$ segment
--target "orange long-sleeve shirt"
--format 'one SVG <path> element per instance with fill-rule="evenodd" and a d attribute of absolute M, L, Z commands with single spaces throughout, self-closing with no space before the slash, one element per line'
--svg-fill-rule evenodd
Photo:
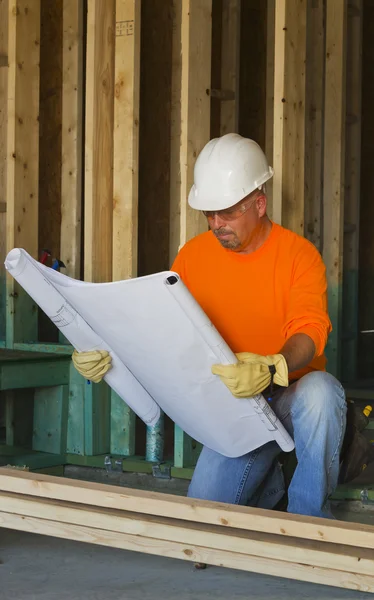
<path fill-rule="evenodd" d="M 223 248 L 210 231 L 193 238 L 181 249 L 171 269 L 180 275 L 183 281 L 230 347 L 235 352 L 251 352 L 264 355 L 278 353 L 287 339 L 296 333 L 305 333 L 313 339 L 316 349 L 316 355 L 308 367 L 290 374 L 290 379 L 296 379 L 313 370 L 324 370 L 326 362 L 324 351 L 331 325 L 327 310 L 327 288 L 325 267 L 318 251 L 308 240 L 274 223 L 269 236 L 257 251 L 247 255 L 239 254 Z"/>

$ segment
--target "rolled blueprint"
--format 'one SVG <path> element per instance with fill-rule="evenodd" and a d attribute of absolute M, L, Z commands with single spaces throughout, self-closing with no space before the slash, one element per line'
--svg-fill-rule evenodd
<path fill-rule="evenodd" d="M 160 408 L 108 345 L 82 318 L 73 307 L 54 286 L 50 278 L 46 278 L 45 274 L 53 275 L 53 271 L 30 257 L 27 252 L 21 249 L 14 249 L 7 255 L 5 266 L 8 271 L 21 286 L 34 300 L 74 347 L 78 352 L 100 349 L 109 351 L 112 357 L 112 369 L 105 375 L 104 380 L 130 407 L 147 425 L 153 425 L 158 421 L 160 414 Z"/>
<path fill-rule="evenodd" d="M 177 274 L 169 271 L 123 281 L 96 284 L 74 280 L 35 261 L 24 250 L 16 249 L 7 254 L 6 268 L 63 333 L 78 351 L 106 348 L 113 358 L 113 369 L 105 376 L 105 380 L 144 422 L 151 426 L 157 422 L 161 409 L 184 431 L 197 441 L 228 457 L 240 456 L 270 441 L 276 441 L 283 450 L 290 451 L 294 446 L 292 439 L 262 395 L 246 399 L 235 398 L 218 377 L 211 373 L 212 364 L 236 362 L 235 356 Z"/>

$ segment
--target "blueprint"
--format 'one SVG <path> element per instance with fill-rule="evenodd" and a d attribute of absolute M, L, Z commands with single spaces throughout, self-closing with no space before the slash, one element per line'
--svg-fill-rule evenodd
<path fill-rule="evenodd" d="M 6 269 L 56 325 L 77 351 L 100 349 L 109 350 L 114 366 L 105 376 L 105 381 L 147 425 L 154 425 L 160 417 L 160 409 L 195 440 L 228 457 L 240 456 L 274 439 L 284 451 L 291 451 L 294 447 L 293 441 L 262 395 L 246 399 L 236 399 L 216 375 L 211 374 L 211 366 L 216 363 L 229 364 L 237 361 L 235 356 L 176 273 L 169 271 L 123 281 L 97 284 L 72 279 L 34 260 L 25 250 L 16 248 L 9 253 L 5 262 Z"/>

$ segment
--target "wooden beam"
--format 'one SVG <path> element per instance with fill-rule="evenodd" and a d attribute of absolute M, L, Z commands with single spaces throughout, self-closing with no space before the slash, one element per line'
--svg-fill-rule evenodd
<path fill-rule="evenodd" d="M 138 254 L 138 187 L 139 165 L 139 123 L 141 4 L 141 0 L 116 0 L 115 74 L 114 114 L 113 211 L 113 253 L 112 276 L 113 281 L 131 278 L 137 276 Z M 135 415 L 117 394 L 111 391 L 111 453 L 129 457 L 135 453 Z"/>
<path fill-rule="evenodd" d="M 327 350 L 329 372 L 339 377 L 340 369 L 340 355 L 342 304 L 342 278 L 343 256 L 345 148 L 346 60 L 346 22 L 347 0 L 342 0 L 338 3 L 333 0 L 327 0 L 326 7 L 326 57 L 325 90 L 324 143 L 323 233 L 325 241 L 323 251 L 323 256 L 326 267 L 329 290 L 328 294 L 329 312 L 333 327 L 329 340 Z"/>
<path fill-rule="evenodd" d="M 333 586 L 369 592 L 374 593 L 374 577 L 319 567 L 312 567 L 297 562 L 288 564 L 281 560 L 270 559 L 249 555 L 219 550 L 215 550 L 205 546 L 193 546 L 183 543 L 146 538 L 129 534 L 108 531 L 103 529 L 97 529 L 50 520 L 23 516 L 4 512 L 0 512 L 0 526 L 22 531 L 42 534 L 64 539 L 68 539 L 134 551 L 154 555 L 185 560 L 241 570 Z"/>
<path fill-rule="evenodd" d="M 265 153 L 268 161 L 271 166 L 273 165 L 274 153 L 273 141 L 274 131 L 274 94 L 275 90 L 274 83 L 275 71 L 274 73 L 275 50 L 275 0 L 267 0 L 267 24 L 266 47 L 266 111 L 265 134 Z M 266 184 L 266 189 L 268 205 L 267 211 L 270 218 L 273 219 L 273 177 Z"/>
<path fill-rule="evenodd" d="M 38 258 L 38 194 L 39 172 L 38 152 L 39 144 L 39 70 L 40 48 L 40 0 L 36 0 L 31 4 L 26 0 L 8 0 L 8 49 L 7 53 L 9 62 L 7 82 L 7 130 L 6 161 L 7 234 L 6 247 L 8 251 L 16 247 L 21 247 L 27 250 L 34 258 Z M 8 348 L 12 346 L 14 342 L 37 341 L 37 308 L 30 298 L 8 275 L 7 280 L 7 328 L 6 335 Z"/>
<path fill-rule="evenodd" d="M 82 207 L 82 151 L 83 85 L 83 34 L 84 4 L 83 0 L 63 0 L 63 64 L 62 87 L 62 153 L 61 176 L 61 243 L 60 254 L 66 266 L 66 275 L 79 279 L 81 275 L 81 231 L 82 221 L 81 217 Z"/>
<path fill-rule="evenodd" d="M 85 159 L 85 245 L 84 276 L 85 280 L 99 282 L 111 281 L 112 277 L 113 186 L 113 172 L 114 78 L 115 11 L 115 0 L 88 0 L 87 33 L 86 88 Z"/>
<path fill-rule="evenodd" d="M 116 0 L 115 74 L 114 117 L 114 198 L 113 221 L 113 280 L 120 280 L 137 276 L 138 197 L 139 119 L 140 62 L 140 32 L 141 2 L 137 0 Z"/>
<path fill-rule="evenodd" d="M 346 138 L 344 218 L 345 230 L 343 249 L 343 309 L 342 313 L 344 334 L 343 349 L 344 374 L 346 381 L 354 381 L 357 377 L 358 316 L 359 312 L 358 300 L 359 244 L 361 183 L 361 121 L 362 55 L 363 5 L 362 0 L 352 0 L 348 3 L 347 22 L 347 63 Z"/>
<path fill-rule="evenodd" d="M 306 60 L 306 28 L 307 6 L 307 0 L 282 0 L 276 8 L 276 23 L 275 42 L 276 46 L 275 65 L 275 92 L 274 117 L 275 121 L 274 138 L 275 163 L 276 169 L 275 173 L 273 197 L 273 215 L 286 227 L 302 235 L 304 234 L 304 208 L 305 182 L 304 171 L 305 149 L 305 124 L 306 80 L 305 76 Z M 279 50 L 279 58 L 276 57 Z"/>
<path fill-rule="evenodd" d="M 324 0 L 316 0 L 308 5 L 307 51 L 306 104 L 305 181 L 305 236 L 322 252 L 322 201 L 323 157 L 323 121 L 324 99 L 324 64 L 325 60 L 324 51 L 325 36 L 324 21 Z"/>
<path fill-rule="evenodd" d="M 190 521 L 214 525 L 218 524 L 248 531 L 276 534 L 283 538 L 298 538 L 372 549 L 374 545 L 374 527 L 372 526 L 283 513 L 227 504 L 205 501 L 158 493 L 82 481 L 71 480 L 31 473 L 16 473 L 9 469 L 0 468 L 0 491 L 69 502 L 76 502 L 93 506 L 122 510 Z"/>
<path fill-rule="evenodd" d="M 196 158 L 210 137 L 210 98 L 211 56 L 212 0 L 190 0 L 180 3 L 175 0 L 174 9 L 173 74 L 173 110 L 172 119 L 174 123 L 172 132 L 171 175 L 170 261 L 171 263 L 179 249 L 187 240 L 207 229 L 206 221 L 199 211 L 191 209 L 186 201 L 193 182 L 193 171 Z M 180 130 L 178 130 L 178 116 L 180 109 Z"/>
<path fill-rule="evenodd" d="M 228 529 L 220 525 L 205 525 L 191 522 L 187 528 L 185 522 L 171 518 L 154 517 L 141 514 L 136 515 L 124 511 L 99 509 L 86 505 L 46 500 L 13 494 L 1 494 L 0 495 L 0 510 L 5 513 L 11 513 L 28 517 L 88 527 L 94 530 L 98 529 L 125 534 L 134 535 L 151 540 L 170 541 L 196 546 L 205 546 L 215 550 L 232 552 L 284 561 L 286 569 L 289 563 L 301 563 L 307 565 L 340 571 L 346 571 L 363 575 L 374 575 L 374 557 L 371 550 L 305 540 L 285 539 L 277 535 L 252 533 L 249 537 L 246 532 L 235 529 Z"/>
<path fill-rule="evenodd" d="M 284 132 L 285 90 L 284 82 L 285 66 L 286 30 L 286 4 L 287 0 L 277 0 L 275 7 L 275 24 L 274 47 L 274 101 L 273 116 L 274 120 L 273 141 L 273 163 L 274 173 L 272 185 L 272 219 L 279 224 L 282 224 L 283 184 L 283 142 Z"/>
<path fill-rule="evenodd" d="M 222 100 L 220 108 L 220 132 L 222 136 L 227 133 L 238 132 L 239 124 L 239 84 L 240 62 L 240 10 L 241 0 L 222 0 L 222 14 L 221 69 L 221 90 L 225 93 L 227 92 L 232 93 L 232 100 Z"/>

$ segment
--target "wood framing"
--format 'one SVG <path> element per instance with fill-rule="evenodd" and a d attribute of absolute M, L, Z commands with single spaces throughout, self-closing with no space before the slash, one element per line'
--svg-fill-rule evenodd
<path fill-rule="evenodd" d="M 114 105 L 114 135 L 113 146 L 114 150 L 113 169 L 113 235 L 112 280 L 128 279 L 137 275 L 138 252 L 138 192 L 139 162 L 139 111 L 140 89 L 140 44 L 141 22 L 141 0 L 116 0 L 115 70 Z M 135 415 L 117 394 L 111 391 L 111 453 L 130 456 L 135 453 Z"/>
<path fill-rule="evenodd" d="M 137 0 L 116 0 L 115 74 L 114 105 L 114 163 L 113 184 L 114 190 L 113 213 L 113 280 L 127 279 L 136 276 L 137 272 L 138 200 L 138 156 L 139 134 L 139 94 L 140 72 L 140 32 L 141 2 Z"/>
<path fill-rule="evenodd" d="M 63 44 L 62 107 L 62 153 L 61 176 L 61 242 L 60 255 L 66 266 L 66 274 L 75 278 L 81 278 L 81 223 L 82 201 L 82 153 L 83 149 L 82 132 L 83 104 L 83 34 L 84 4 L 83 0 L 63 0 Z"/>
<path fill-rule="evenodd" d="M 357 375 L 358 333 L 359 309 L 358 301 L 359 245 L 359 240 L 361 181 L 361 107 L 362 85 L 362 42 L 363 20 L 363 0 L 353 0 L 348 4 L 347 17 L 347 53 L 346 110 L 345 177 L 344 188 L 345 192 L 344 205 L 343 279 L 343 310 L 342 314 L 344 334 L 343 349 L 343 360 L 345 367 L 345 379 L 349 381 L 355 380 Z"/>
<path fill-rule="evenodd" d="M 175 124 L 172 134 L 170 214 L 170 230 L 171 234 L 170 251 L 170 262 L 174 259 L 179 247 L 183 246 L 187 240 L 207 229 L 206 221 L 199 211 L 189 208 L 187 201 L 189 192 L 193 182 L 193 171 L 196 158 L 210 137 L 210 100 L 212 0 L 187 0 L 181 3 L 176 0 L 174 4 L 173 77 L 173 107 L 172 120 Z M 180 120 L 176 115 L 180 112 Z"/>
<path fill-rule="evenodd" d="M 115 6 L 115 0 L 88 0 L 87 31 L 85 148 L 85 245 L 84 276 L 85 280 L 98 282 L 111 281 L 112 277 L 113 186 L 113 141 L 114 107 L 113 97 L 114 85 Z"/>
<path fill-rule="evenodd" d="M 15 247 L 21 247 L 27 250 L 34 258 L 38 258 L 38 200 L 39 166 L 38 159 L 39 137 L 39 69 L 40 47 L 40 0 L 36 0 L 31 4 L 25 0 L 8 0 L 8 30 L 7 117 L 6 164 L 6 195 L 7 201 L 6 224 L 6 246 L 7 252 Z M 6 341 L 9 348 L 14 342 L 37 341 L 37 311 L 34 303 L 26 293 L 8 275 L 7 280 L 7 320 Z"/>
<path fill-rule="evenodd" d="M 322 193 L 323 183 L 323 124 L 324 102 L 324 75 L 325 61 L 324 44 L 325 40 L 324 17 L 324 0 L 317 0 L 307 5 L 307 49 L 306 62 L 307 66 L 306 79 L 305 144 L 305 226 L 304 230 L 305 236 L 322 252 L 323 236 L 322 228 L 323 220 Z"/>
<path fill-rule="evenodd" d="M 189 499 L 157 493 L 145 492 L 118 487 L 64 479 L 3 468 L 0 472 L 0 526 L 153 554 L 173 557 L 284 577 L 326 584 L 351 589 L 374 592 L 374 527 L 278 513 L 256 509 Z"/>
<path fill-rule="evenodd" d="M 221 83 L 222 99 L 220 107 L 220 132 L 222 136 L 227 133 L 238 132 L 239 122 L 239 88 L 240 58 L 240 10 L 241 0 L 222 0 L 222 18 L 221 61 Z"/>
<path fill-rule="evenodd" d="M 285 105 L 284 91 L 285 50 L 286 44 L 286 4 L 287 0 L 278 0 L 275 4 L 275 13 L 274 24 L 275 28 L 274 41 L 274 59 L 273 63 L 274 73 L 274 98 L 273 117 L 274 121 L 273 136 L 273 161 L 274 175 L 272 185 L 272 219 L 277 223 L 282 224 L 283 182 L 283 148 L 284 126 L 284 103 Z"/>
<path fill-rule="evenodd" d="M 266 49 L 266 110 L 265 133 L 265 146 L 264 150 L 269 164 L 273 167 L 274 161 L 274 149 L 273 145 L 274 137 L 274 99 L 275 87 L 274 83 L 275 73 L 274 69 L 275 53 L 275 0 L 267 0 L 267 26 Z M 268 206 L 268 214 L 271 219 L 273 218 L 273 178 L 267 182 L 266 187 Z M 283 107 L 278 105 L 278 111 Z M 278 120 L 282 116 L 278 114 Z M 278 45 L 279 43 L 279 32 L 278 34 Z"/>
<path fill-rule="evenodd" d="M 324 135 L 324 182 L 323 197 L 324 241 L 323 256 L 327 271 L 329 312 L 332 323 L 333 330 L 330 336 L 327 350 L 328 358 L 328 371 L 338 377 L 340 372 L 340 350 L 342 311 L 342 279 L 343 257 L 344 213 L 345 137 L 346 101 L 346 24 L 347 0 L 342 0 L 338 3 L 333 0 L 327 0 L 326 7 L 326 53 Z"/>
<path fill-rule="evenodd" d="M 274 163 L 275 173 L 273 185 L 273 217 L 284 226 L 302 235 L 304 234 L 305 180 L 305 115 L 306 93 L 306 39 L 307 5 L 306 0 L 281 0 L 276 6 L 275 33 L 275 59 L 274 126 Z"/>

